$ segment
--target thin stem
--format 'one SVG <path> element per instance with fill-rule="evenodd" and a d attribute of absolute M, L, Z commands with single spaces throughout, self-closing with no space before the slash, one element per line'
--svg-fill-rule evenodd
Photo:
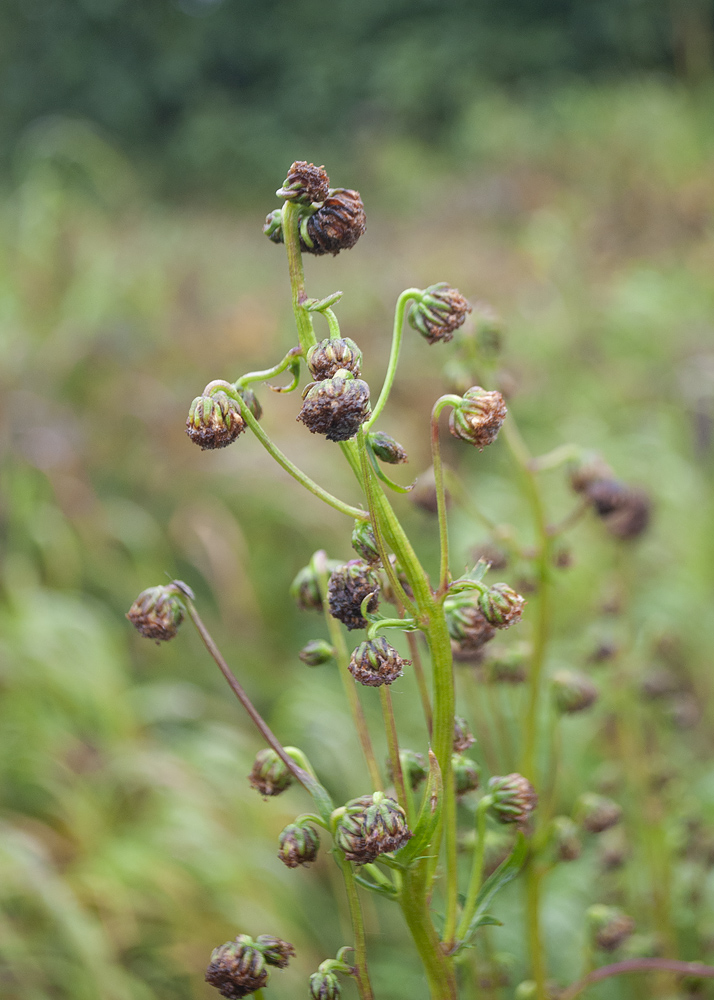
<path fill-rule="evenodd" d="M 421 289 L 410 288 L 402 292 L 397 301 L 395 312 L 392 341 L 390 356 L 383 386 L 379 397 L 370 417 L 365 425 L 365 432 L 371 428 L 380 415 L 386 404 L 394 381 L 398 364 L 406 307 L 409 300 L 421 296 Z"/>
<path fill-rule="evenodd" d="M 391 694 L 387 685 L 381 685 L 379 689 L 382 711 L 387 739 L 390 764 L 398 802 L 407 811 L 408 802 L 399 752 L 398 737 L 392 703 Z"/>
<path fill-rule="evenodd" d="M 418 644 L 418 638 L 414 633 L 408 632 L 406 634 L 409 647 L 413 670 L 417 685 L 421 701 L 429 736 L 431 738 L 433 725 L 431 703 Z"/>
<path fill-rule="evenodd" d="M 329 795 L 322 785 L 307 771 L 300 767 L 287 752 L 259 713 L 253 705 L 242 686 L 232 672 L 200 617 L 192 601 L 183 592 L 181 597 L 190 618 L 197 630 L 208 651 L 218 666 L 232 690 L 264 739 L 280 758 L 294 776 L 312 796 L 322 817 L 329 820 L 334 807 Z"/>
<path fill-rule="evenodd" d="M 247 373 L 236 380 L 234 387 L 238 390 L 252 383 L 266 380 L 285 371 L 296 359 L 302 355 L 302 349 L 299 347 L 294 347 L 287 353 L 283 359 L 271 368 Z"/>
<path fill-rule="evenodd" d="M 476 812 L 476 842 L 468 891 L 457 933 L 457 939 L 463 941 L 468 933 L 469 927 L 476 911 L 478 893 L 482 883 L 486 834 L 486 812 L 491 802 L 490 796 L 484 796 L 478 804 Z"/>
<path fill-rule="evenodd" d="M 402 911 L 418 952 L 423 963 L 429 986 L 431 1000 L 457 1000 L 457 988 L 452 960 L 444 953 L 438 936 L 430 918 L 424 895 L 425 872 L 426 862 L 421 862 L 405 873 L 400 900 Z"/>
<path fill-rule="evenodd" d="M 660 958 L 635 958 L 604 966 L 591 972 L 581 980 L 572 985 L 560 994 L 560 1000 L 574 1000 L 590 985 L 610 977 L 628 973 L 650 971 L 664 971 L 677 973 L 684 976 L 691 976 L 697 978 L 714 978 L 714 967 L 695 962 L 689 962 Z"/>
<path fill-rule="evenodd" d="M 445 593 L 450 580 L 449 567 L 449 554 L 448 525 L 446 509 L 446 501 L 438 424 L 440 412 L 448 404 L 443 401 L 445 397 L 436 402 L 433 408 L 431 418 L 431 446 L 438 514 L 440 545 L 440 580 L 439 593 Z"/>
<path fill-rule="evenodd" d="M 581 447 L 572 443 L 568 443 L 557 447 L 551 451 L 542 455 L 531 459 L 529 465 L 531 471 L 536 472 L 548 471 L 559 467 L 569 461 L 575 460 L 582 451 Z"/>
<path fill-rule="evenodd" d="M 282 226 L 287 255 L 292 297 L 292 303 L 300 344 L 303 354 L 307 355 L 307 350 L 317 342 L 310 312 L 304 307 L 307 299 L 299 234 L 300 214 L 299 206 L 287 200 L 282 208 Z"/>
<path fill-rule="evenodd" d="M 350 864 L 346 859 L 343 852 L 336 849 L 335 854 L 343 875 L 350 913 L 354 937 L 354 973 L 360 1000 L 375 1000 L 368 972 L 364 923 L 357 889 Z"/>
<path fill-rule="evenodd" d="M 576 525 L 587 512 L 590 508 L 590 502 L 586 499 L 582 499 L 573 509 L 570 513 L 563 518 L 560 522 L 549 526 L 548 531 L 551 538 L 555 538 Z"/>
<path fill-rule="evenodd" d="M 540 917 L 540 889 L 542 874 L 535 863 L 531 860 L 526 869 L 526 915 L 527 931 L 533 978 L 536 985 L 536 994 L 537 1000 L 546 1000 L 546 965 L 541 934 Z"/>

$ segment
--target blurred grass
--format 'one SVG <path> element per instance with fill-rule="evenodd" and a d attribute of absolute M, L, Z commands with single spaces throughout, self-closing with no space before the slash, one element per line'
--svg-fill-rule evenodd
<path fill-rule="evenodd" d="M 335 676 L 301 666 L 296 651 L 325 627 L 293 609 L 286 588 L 316 547 L 349 558 L 349 526 L 282 475 L 251 439 L 215 455 L 192 449 L 182 431 L 188 404 L 207 382 L 273 363 L 294 340 L 283 255 L 260 234 L 264 208 L 248 215 L 146 202 L 140 177 L 88 125 L 57 120 L 36 128 L 18 158 L 16 183 L 0 203 L 0 314 L 3 582 L 1 665 L 0 993 L 9 1000 L 156 1000 L 209 996 L 201 977 L 211 948 L 239 932 L 276 934 L 297 944 L 298 961 L 271 980 L 271 996 L 304 995 L 306 976 L 350 937 L 329 901 L 335 878 L 326 856 L 310 872 L 284 870 L 275 857 L 277 833 L 305 804 L 297 790 L 264 804 L 244 780 L 259 743 L 189 630 L 163 649 L 135 637 L 122 616 L 139 590 L 175 576 L 189 581 L 228 658 L 285 742 L 302 745 L 331 788 L 346 798 L 364 792 L 365 775 Z M 365 147 L 340 183 L 363 189 L 369 232 L 352 253 L 306 263 L 311 295 L 343 289 L 342 328 L 364 349 L 366 378 L 378 385 L 386 360 L 393 302 L 402 287 L 446 280 L 496 307 L 509 327 L 503 364 L 513 386 L 512 407 L 535 453 L 571 440 L 602 451 L 621 477 L 645 486 L 655 499 L 654 529 L 625 560 L 596 524 L 585 522 L 572 535 L 574 565 L 558 576 L 554 666 L 583 664 L 602 635 L 625 644 L 624 672 L 634 687 L 654 663 L 675 671 L 697 711 L 685 718 L 672 702 L 632 705 L 648 734 L 646 773 L 669 768 L 669 779 L 646 800 L 674 861 L 663 877 L 681 957 L 714 960 L 714 859 L 691 844 L 714 836 L 714 782 L 711 771 L 714 514 L 712 495 L 714 400 L 714 109 L 710 94 L 647 81 L 618 87 L 570 88 L 526 104 L 492 92 L 474 102 L 455 133 L 459 161 L 405 140 Z M 643 934 L 653 931 L 652 870 L 639 860 L 605 877 L 590 846 L 582 860 L 557 872 L 548 888 L 545 921 L 554 974 L 565 981 L 579 974 L 584 909 L 607 894 L 625 894 Z M 447 382 L 437 373 L 451 350 L 408 340 L 398 387 L 383 425 L 408 447 L 413 475 L 428 465 L 428 412 Z M 563 723 L 569 750 L 559 793 L 565 811 L 586 785 L 622 789 L 622 769 L 607 734 L 619 686 L 604 667 L 598 674 L 604 701 L 587 720 Z M 344 498 L 357 496 L 332 447 L 307 436 L 295 421 L 296 398 L 263 395 L 266 429 L 312 475 Z M 447 444 L 448 455 L 492 517 L 531 530 L 502 449 L 480 457 Z M 421 979 L 391 911 L 367 901 L 383 996 L 420 997 Z M 492 948 L 514 954 L 514 983 L 525 972 L 516 884 L 499 911 L 508 922 L 491 935 Z M 404 498 L 394 501 L 429 564 L 435 565 L 435 525 Z M 406 679 L 394 688 L 399 725 L 416 736 L 417 696 Z M 483 535 L 457 511 L 452 525 L 457 564 Z M 570 509 L 562 474 L 545 476 L 554 518 Z M 649 997 L 642 984 L 612 981 L 592 997 Z M 623 593 L 628 611 L 613 615 L 613 597 Z"/>

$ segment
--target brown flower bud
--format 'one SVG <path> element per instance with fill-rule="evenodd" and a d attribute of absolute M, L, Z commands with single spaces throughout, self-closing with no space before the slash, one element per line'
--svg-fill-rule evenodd
<path fill-rule="evenodd" d="M 288 966 L 290 958 L 295 957 L 295 949 L 292 944 L 276 937 L 269 935 L 260 935 L 255 939 L 255 944 L 262 953 L 267 964 L 283 969 Z"/>
<path fill-rule="evenodd" d="M 359 520 L 355 522 L 355 526 L 352 533 L 351 542 L 353 548 L 364 561 L 371 564 L 380 561 L 380 555 L 372 525 L 369 521 Z"/>
<path fill-rule="evenodd" d="M 263 954 L 255 946 L 251 938 L 246 935 L 240 935 L 232 942 L 228 942 L 213 951 L 205 977 L 206 982 L 218 989 L 221 995 L 229 1000 L 239 1000 L 263 988 L 268 980 L 268 972 Z"/>
<path fill-rule="evenodd" d="M 488 793 L 493 799 L 491 810 L 499 821 L 503 823 L 515 823 L 522 825 L 527 821 L 536 807 L 538 800 L 538 796 L 530 782 L 523 776 L 517 773 L 512 773 L 505 776 L 496 776 L 491 778 L 488 784 Z"/>
<path fill-rule="evenodd" d="M 383 636 L 379 636 L 373 640 L 362 642 L 352 653 L 349 664 L 349 671 L 358 682 L 366 686 L 376 687 L 390 684 L 403 675 L 403 667 L 412 662 L 403 660 L 396 649 L 390 645 Z"/>
<path fill-rule="evenodd" d="M 459 797 L 477 789 L 480 784 L 480 768 L 476 762 L 456 752 L 452 757 L 452 766 L 454 777 L 455 793 Z"/>
<path fill-rule="evenodd" d="M 521 620 L 525 599 L 508 585 L 504 583 L 496 583 L 479 596 L 479 607 L 488 623 L 499 629 L 505 629 Z"/>
<path fill-rule="evenodd" d="M 622 817 L 622 808 L 610 798 L 593 793 L 584 793 L 578 801 L 577 814 L 584 829 L 588 832 L 598 834 L 616 825 Z"/>
<path fill-rule="evenodd" d="M 614 473 L 610 466 L 597 453 L 591 453 L 570 464 L 568 469 L 571 487 L 575 493 L 584 494 L 593 483 L 602 480 L 610 480 L 614 478 Z"/>
<path fill-rule="evenodd" d="M 454 721 L 454 732 L 453 749 L 454 753 L 459 754 L 464 753 L 477 741 L 469 729 L 466 720 L 459 716 L 455 716 Z"/>
<path fill-rule="evenodd" d="M 558 711 L 563 714 L 572 714 L 583 711 L 590 707 L 597 701 L 599 694 L 598 688 L 588 676 L 576 671 L 562 670 L 556 672 L 551 679 L 552 688 L 555 705 Z"/>
<path fill-rule="evenodd" d="M 136 599 L 125 616 L 142 635 L 159 643 L 174 638 L 184 617 L 184 609 L 175 583 L 150 588 L 142 592 Z M 186 584 L 180 584 L 190 598 L 194 595 Z"/>
<path fill-rule="evenodd" d="M 293 777 L 291 771 L 275 751 L 269 748 L 265 748 L 257 753 L 249 779 L 251 786 L 255 788 L 264 796 L 273 796 L 283 793 L 293 782 Z"/>
<path fill-rule="evenodd" d="M 318 167 L 305 161 L 297 161 L 292 164 L 282 187 L 276 192 L 279 197 L 302 204 L 321 203 L 327 198 L 329 190 L 329 178 L 326 173 L 323 166 Z"/>
<path fill-rule="evenodd" d="M 278 857 L 288 868 L 295 868 L 299 866 L 306 866 L 315 861 L 317 857 L 320 840 L 318 832 L 311 826 L 292 823 L 285 827 L 279 836 L 279 848 Z"/>
<path fill-rule="evenodd" d="M 364 207 L 358 191 L 338 188 L 330 190 L 322 205 L 307 221 L 306 226 L 302 227 L 303 239 L 303 250 L 314 255 L 337 254 L 341 251 L 352 248 L 365 231 L 366 223 Z"/>
<path fill-rule="evenodd" d="M 478 595 L 473 594 L 461 595 L 453 600 L 447 599 L 445 603 L 447 626 L 452 642 L 452 651 L 455 659 L 461 661 L 473 661 L 481 658 L 483 646 L 494 637 L 496 630 L 486 619 L 478 605 Z"/>
<path fill-rule="evenodd" d="M 602 520 L 608 532 L 617 538 L 625 540 L 637 538 L 649 527 L 651 512 L 651 502 L 647 494 L 642 490 L 629 487 L 617 480 L 597 480 L 589 485 L 585 492 L 596 513 Z"/>
<path fill-rule="evenodd" d="M 397 851 L 411 838 L 412 834 L 407 825 L 405 812 L 397 802 L 380 792 L 376 792 L 372 795 L 366 795 L 348 802 L 337 823 L 335 833 L 335 844 L 344 852 L 347 859 L 361 865 L 372 862 L 381 854 Z"/>
<path fill-rule="evenodd" d="M 334 377 L 314 383 L 307 389 L 302 408 L 297 418 L 313 433 L 324 434 L 329 441 L 344 441 L 354 436 L 369 414 L 369 387 L 365 381 L 336 374 Z"/>
<path fill-rule="evenodd" d="M 369 443 L 375 455 L 383 462 L 387 464 L 402 464 L 408 462 L 408 456 L 405 450 L 394 438 L 387 434 L 382 432 L 371 432 L 368 436 Z"/>
<path fill-rule="evenodd" d="M 350 372 L 357 378 L 361 375 L 360 367 L 362 359 L 362 352 L 351 338 L 333 338 L 321 341 L 309 348 L 306 358 L 307 365 L 315 381 L 322 381 L 334 377 L 337 372 L 343 369 Z"/>
<path fill-rule="evenodd" d="M 310 1000 L 338 1000 L 341 996 L 341 989 L 336 974 L 329 970 L 314 972 L 310 978 Z"/>
<path fill-rule="evenodd" d="M 425 288 L 418 301 L 413 304 L 408 317 L 410 325 L 425 337 L 430 344 L 451 341 L 455 330 L 462 325 L 467 314 L 472 311 L 471 306 L 458 290 L 452 288 L 444 281 Z"/>
<path fill-rule="evenodd" d="M 376 574 L 371 566 L 360 560 L 353 560 L 333 570 L 328 587 L 328 599 L 330 614 L 345 624 L 349 630 L 366 628 L 368 623 L 362 615 L 361 608 L 363 601 L 370 595 L 374 595 L 366 608 L 371 613 L 377 610 L 379 586 Z"/>
<path fill-rule="evenodd" d="M 507 414 L 507 409 L 501 392 L 485 390 L 477 385 L 467 390 L 458 406 L 454 407 L 450 415 L 449 428 L 452 435 L 469 443 L 481 450 L 495 440 Z"/>
<path fill-rule="evenodd" d="M 186 423 L 186 433 L 203 451 L 227 447 L 245 430 L 246 425 L 241 415 L 238 403 L 222 391 L 209 395 L 199 396 L 193 400 Z"/>
<path fill-rule="evenodd" d="M 593 941 L 596 947 L 607 952 L 615 951 L 633 933 L 635 926 L 634 919 L 618 908 L 601 904 L 595 904 L 588 909 L 587 916 L 593 937 Z"/>

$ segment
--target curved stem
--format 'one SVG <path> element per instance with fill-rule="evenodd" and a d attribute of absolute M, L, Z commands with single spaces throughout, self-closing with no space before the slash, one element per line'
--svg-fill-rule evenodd
<path fill-rule="evenodd" d="M 417 297 L 422 294 L 420 289 L 410 288 L 402 292 L 397 301 L 395 312 L 391 350 L 386 374 L 380 395 L 371 415 L 365 425 L 365 431 L 368 431 L 379 417 L 387 402 L 395 377 L 398 364 L 406 307 L 409 300 Z"/>
<path fill-rule="evenodd" d="M 336 315 L 332 309 L 327 308 L 322 311 L 328 323 L 329 329 L 329 334 L 331 339 L 339 338 L 341 335 L 339 323 Z"/>
<path fill-rule="evenodd" d="M 335 855 L 343 875 L 354 935 L 354 974 L 359 994 L 361 1000 L 374 1000 L 374 996 L 367 967 L 366 942 L 363 917 L 356 886 L 350 864 L 345 858 L 344 853 L 335 848 Z"/>
<path fill-rule="evenodd" d="M 266 380 L 285 371 L 296 359 L 302 355 L 302 349 L 299 347 L 294 347 L 287 353 L 283 359 L 271 368 L 259 371 L 249 372 L 237 379 L 233 386 L 237 391 L 252 383 Z"/>

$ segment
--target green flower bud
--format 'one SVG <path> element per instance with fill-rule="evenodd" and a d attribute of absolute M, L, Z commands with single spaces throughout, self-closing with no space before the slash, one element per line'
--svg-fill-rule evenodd
<path fill-rule="evenodd" d="M 229 1000 L 239 1000 L 263 988 L 268 980 L 268 972 L 263 954 L 255 946 L 251 938 L 246 935 L 240 935 L 232 942 L 228 942 L 213 951 L 205 976 L 205 981 L 218 989 L 221 995 Z"/>
<path fill-rule="evenodd" d="M 463 324 L 467 314 L 471 312 L 471 306 L 458 290 L 452 288 L 445 282 L 440 282 L 427 288 L 423 291 L 419 300 L 413 304 L 408 317 L 409 324 L 431 343 L 451 341 L 455 330 Z"/>
<path fill-rule="evenodd" d="M 480 782 L 480 768 L 476 762 L 460 754 L 454 754 L 452 757 L 452 767 L 454 775 L 455 789 L 456 795 L 460 797 L 479 788 Z"/>
<path fill-rule="evenodd" d="M 568 816 L 558 816 L 552 821 L 551 834 L 553 845 L 557 859 L 564 862 L 573 861 L 580 857 L 582 846 L 577 825 Z"/>
<path fill-rule="evenodd" d="M 402 464 L 408 462 L 408 456 L 405 450 L 394 438 L 387 434 L 382 432 L 371 432 L 368 436 L 369 443 L 375 455 L 383 462 L 387 464 Z"/>
<path fill-rule="evenodd" d="M 370 595 L 374 595 L 367 608 L 370 613 L 376 612 L 378 605 L 379 582 L 374 571 L 365 561 L 353 560 L 336 568 L 330 576 L 328 588 L 328 599 L 330 614 L 345 624 L 349 630 L 366 628 L 368 623 L 362 615 L 361 609 L 363 601 Z"/>
<path fill-rule="evenodd" d="M 469 729 L 466 720 L 459 716 L 455 716 L 454 721 L 454 732 L 453 749 L 454 753 L 459 754 L 464 753 L 477 741 Z"/>
<path fill-rule="evenodd" d="M 321 341 L 309 348 L 306 358 L 307 365 L 315 381 L 323 381 L 334 377 L 337 372 L 343 369 L 350 372 L 358 379 L 361 373 L 360 368 L 362 360 L 362 353 L 353 340 L 346 338 L 334 338 Z"/>
<path fill-rule="evenodd" d="M 295 949 L 293 945 L 276 937 L 269 935 L 259 935 L 255 942 L 256 947 L 261 951 L 267 964 L 283 969 L 287 967 L 291 958 L 295 956 Z"/>
<path fill-rule="evenodd" d="M 360 865 L 372 862 L 381 854 L 398 851 L 411 838 L 412 834 L 407 825 L 406 814 L 396 801 L 385 796 L 381 791 L 349 801 L 337 824 L 335 832 L 335 844 L 344 852 L 347 859 Z"/>
<path fill-rule="evenodd" d="M 406 749 L 400 749 L 399 756 L 403 776 L 406 783 L 413 791 L 417 789 L 428 773 L 428 765 L 423 755 L 412 750 Z M 386 765 L 389 778 L 392 782 L 394 778 L 391 762 L 389 758 Z"/>
<path fill-rule="evenodd" d="M 309 217 L 305 226 L 301 228 L 303 250 L 314 255 L 337 254 L 342 250 L 352 248 L 365 231 L 366 223 L 364 207 L 358 191 L 338 188 L 330 190 L 321 207 Z"/>
<path fill-rule="evenodd" d="M 310 563 L 298 572 L 290 587 L 290 596 L 294 599 L 301 610 L 322 610 L 322 600 L 320 590 L 320 578 L 314 563 L 314 555 Z M 343 564 L 334 560 L 325 560 L 326 573 L 330 574 Z"/>
<path fill-rule="evenodd" d="M 524 825 L 536 807 L 538 800 L 538 796 L 530 782 L 524 777 L 516 772 L 505 776 L 496 776 L 491 778 L 488 784 L 488 794 L 492 797 L 493 802 L 490 808 L 495 817 L 502 823 L 516 823 L 520 825 Z"/>
<path fill-rule="evenodd" d="M 586 915 L 592 936 L 594 945 L 601 950 L 608 952 L 615 951 L 633 933 L 635 926 L 634 920 L 617 907 L 595 904 L 589 908 Z"/>
<path fill-rule="evenodd" d="M 249 779 L 249 783 L 265 797 L 278 795 L 285 791 L 293 782 L 293 775 L 288 767 L 275 751 L 269 748 L 265 748 L 257 753 Z"/>
<path fill-rule="evenodd" d="M 310 667 L 314 667 L 323 665 L 331 661 L 335 655 L 335 650 L 333 646 L 325 640 L 310 640 L 298 654 L 301 661 Z"/>
<path fill-rule="evenodd" d="M 479 596 L 478 603 L 481 611 L 488 623 L 499 629 L 505 629 L 521 620 L 525 599 L 505 583 L 496 583 Z"/>
<path fill-rule="evenodd" d="M 280 209 L 277 209 L 267 215 L 263 228 L 263 233 L 273 242 L 280 245 L 284 240 L 282 228 L 282 213 Z"/>
<path fill-rule="evenodd" d="M 507 414 L 507 409 L 501 393 L 495 391 L 487 391 L 477 385 L 467 390 L 459 405 L 454 407 L 450 415 L 449 428 L 452 435 L 473 445 L 480 450 L 489 445 L 495 440 Z"/>
<path fill-rule="evenodd" d="M 360 520 L 355 522 L 355 526 L 352 533 L 351 543 L 353 548 L 364 561 L 368 563 L 375 563 L 379 561 L 380 556 L 373 528 L 370 522 Z"/>
<path fill-rule="evenodd" d="M 279 848 L 278 857 L 288 868 L 295 868 L 299 866 L 306 866 L 315 861 L 317 857 L 320 840 L 318 832 L 311 826 L 292 823 L 285 827 L 279 837 Z"/>
<path fill-rule="evenodd" d="M 177 581 L 172 584 L 154 587 L 143 591 L 136 599 L 125 616 L 143 636 L 153 639 L 158 643 L 174 638 L 184 617 L 184 609 L 177 588 L 177 583 L 192 600 L 193 594 L 187 585 Z"/>
<path fill-rule="evenodd" d="M 352 653 L 348 667 L 351 674 L 358 682 L 366 686 L 378 687 L 384 685 L 389 685 L 403 675 L 403 667 L 412 662 L 403 660 L 397 650 L 389 644 L 383 636 L 379 636 L 373 640 L 362 642 Z"/>
<path fill-rule="evenodd" d="M 203 450 L 211 450 L 225 447 L 231 444 L 246 428 L 238 403 L 223 392 L 219 391 L 211 395 L 200 396 L 193 400 L 186 423 L 186 434 Z"/>
<path fill-rule="evenodd" d="M 302 408 L 297 418 L 313 433 L 323 434 L 329 441 L 344 441 L 352 438 L 369 415 L 369 388 L 366 382 L 352 377 L 346 377 L 346 372 L 313 384 L 307 389 Z"/>
<path fill-rule="evenodd" d="M 579 797 L 576 813 L 581 824 L 586 831 L 597 834 L 605 831 L 618 824 L 622 816 L 622 808 L 610 798 L 594 793 L 585 793 Z"/>
<path fill-rule="evenodd" d="M 319 971 L 312 974 L 310 978 L 310 996 L 311 1000 L 339 1000 L 341 995 L 341 991 L 338 979 L 335 973 L 330 971 Z"/>
<path fill-rule="evenodd" d="M 590 707 L 596 702 L 599 695 L 597 687 L 587 675 L 576 671 L 562 670 L 555 673 L 551 679 L 553 695 L 557 710 L 563 714 L 573 714 L 584 710 Z"/>

